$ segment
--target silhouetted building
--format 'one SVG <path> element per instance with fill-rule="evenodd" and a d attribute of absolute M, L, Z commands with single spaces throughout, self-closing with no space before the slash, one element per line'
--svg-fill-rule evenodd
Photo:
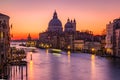
<path fill-rule="evenodd" d="M 70 20 L 69 17 L 65 25 L 64 26 L 64 32 L 63 30 L 61 21 L 58 18 L 56 10 L 53 15 L 53 17 L 50 21 L 48 25 L 48 27 L 46 31 L 39 34 L 39 41 L 38 46 L 41 47 L 45 48 L 48 47 L 63 49 L 71 50 L 84 49 L 83 44 L 84 46 L 84 42 L 88 41 L 89 42 L 95 42 L 93 41 L 98 42 L 96 41 L 100 42 L 100 37 L 98 36 L 94 37 L 92 32 L 87 30 L 83 32 L 82 31 L 80 32 L 81 31 L 76 31 L 76 20 L 74 19 L 75 20 Z M 79 47 L 76 46 L 79 45 Z"/>
<path fill-rule="evenodd" d="M 76 23 L 75 18 L 73 22 L 71 19 L 71 22 L 68 18 L 66 25 L 65 23 L 65 28 L 64 32 L 76 32 Z"/>
<path fill-rule="evenodd" d="M 60 32 L 60 34 L 63 30 L 61 21 L 58 19 L 57 12 L 55 11 L 53 15 L 53 17 L 50 21 L 48 27 L 48 31 L 51 32 Z"/>
<path fill-rule="evenodd" d="M 8 76 L 9 72 L 7 66 L 6 67 L 8 60 L 9 58 L 10 60 L 10 50 L 9 52 L 10 48 L 10 32 L 9 21 L 10 17 L 1 13 L 0 14 L 0 78 L 4 78 Z"/>
<path fill-rule="evenodd" d="M 118 29 L 114 32 L 116 33 L 115 37 L 116 35 L 116 56 L 120 57 L 120 29 Z"/>
<path fill-rule="evenodd" d="M 28 41 L 31 41 L 31 37 L 29 33 L 28 37 Z"/>

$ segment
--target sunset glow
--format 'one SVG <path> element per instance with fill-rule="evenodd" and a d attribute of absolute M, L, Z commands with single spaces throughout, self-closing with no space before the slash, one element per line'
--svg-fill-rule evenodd
<path fill-rule="evenodd" d="M 49 21 L 52 19 L 53 13 L 56 10 L 58 14 L 58 18 L 61 20 L 63 28 L 68 18 L 73 19 L 75 18 L 77 23 L 77 30 L 81 31 L 82 30 L 89 30 L 93 31 L 94 34 L 101 34 L 102 30 L 105 29 L 106 25 L 107 24 L 114 19 L 120 17 L 120 4 L 119 6 L 120 0 L 1 0 L 0 3 L 0 13 L 6 14 L 6 15 L 10 16 L 10 24 L 14 25 L 13 26 L 11 33 L 13 34 L 13 38 L 11 39 L 26 39 L 29 33 L 30 33 L 32 38 L 38 38 L 39 33 L 44 31 L 47 29 Z"/>

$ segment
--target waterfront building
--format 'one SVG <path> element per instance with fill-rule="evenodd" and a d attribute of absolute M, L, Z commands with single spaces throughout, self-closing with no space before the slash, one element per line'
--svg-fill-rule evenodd
<path fill-rule="evenodd" d="M 115 33 L 116 37 L 116 56 L 120 57 L 120 29 L 118 29 L 115 31 L 116 35 Z"/>
<path fill-rule="evenodd" d="M 111 22 L 108 22 L 110 23 L 106 25 L 106 44 L 105 49 L 106 47 L 106 52 L 111 55 L 113 55 L 113 25 L 115 25 Z"/>
<path fill-rule="evenodd" d="M 26 42 L 26 46 L 29 47 L 35 47 L 36 45 L 36 41 L 34 39 L 33 41 L 30 34 L 28 34 L 27 41 Z"/>
<path fill-rule="evenodd" d="M 119 48 L 120 34 L 119 35 L 120 27 L 120 18 L 116 19 L 114 19 L 112 23 L 111 21 L 106 27 L 106 34 L 107 32 L 106 37 L 106 46 L 105 46 L 107 53 L 110 53 L 111 55 L 120 57 L 120 55 L 119 51 L 120 53 Z"/>
<path fill-rule="evenodd" d="M 53 14 L 53 17 L 48 24 L 48 27 L 46 31 L 39 34 L 39 42 L 37 43 L 39 47 L 41 47 L 45 48 L 46 45 L 50 47 L 55 48 L 66 50 L 70 50 L 73 51 L 78 49 L 82 50 L 80 49 L 84 49 L 84 42 L 94 42 L 95 45 L 91 45 L 95 47 L 96 45 L 96 42 L 99 42 L 99 44 L 101 39 L 100 36 L 94 36 L 92 32 L 92 31 L 87 30 L 85 31 L 77 31 L 76 28 L 76 22 L 75 18 L 74 20 L 70 20 L 68 17 L 66 24 L 64 26 L 64 32 L 63 29 L 62 24 L 60 20 L 59 18 L 58 20 L 58 16 L 56 10 Z M 88 49 L 94 48 L 92 47 Z M 99 48 L 95 49 L 98 50 L 98 49 Z M 83 42 L 81 42 L 82 40 Z"/>
<path fill-rule="evenodd" d="M 74 50 L 77 51 L 83 51 L 84 49 L 84 40 L 74 40 Z"/>
<path fill-rule="evenodd" d="M 50 47 L 51 46 L 53 48 L 67 49 L 68 46 L 71 46 L 72 49 L 73 45 L 73 42 L 70 42 L 72 41 L 74 40 L 72 40 L 71 35 L 73 38 L 73 35 L 76 31 L 76 22 L 74 18 L 73 22 L 68 20 L 66 24 L 65 25 L 65 29 L 63 32 L 62 22 L 61 24 L 60 18 L 59 20 L 57 14 L 56 10 L 53 14 L 53 17 L 48 24 L 48 27 L 46 31 L 39 34 L 39 44 L 38 42 L 39 45 L 44 47 L 44 45 L 48 45 Z M 70 39 L 70 41 L 68 40 Z"/>
<path fill-rule="evenodd" d="M 6 65 L 7 65 L 8 59 L 10 59 L 10 32 L 9 21 L 10 17 L 4 14 L 0 13 L 0 78 L 6 78 L 8 76 L 9 72 L 9 71 Z"/>
<path fill-rule="evenodd" d="M 87 52 L 92 52 L 96 53 L 97 51 L 101 50 L 101 43 L 99 42 L 87 42 L 89 41 L 85 42 L 84 46 L 84 50 L 90 50 Z"/>

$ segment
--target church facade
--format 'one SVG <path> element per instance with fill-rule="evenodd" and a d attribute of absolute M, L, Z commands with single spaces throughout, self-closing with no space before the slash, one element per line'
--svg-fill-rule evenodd
<path fill-rule="evenodd" d="M 46 32 L 40 33 L 39 36 L 39 40 L 41 43 L 42 45 L 42 43 L 47 44 L 45 45 L 53 48 L 66 49 L 69 47 L 71 49 L 73 45 L 72 46 L 72 42 L 74 38 L 73 37 L 75 36 L 76 28 L 76 22 L 74 18 L 73 22 L 71 19 L 71 21 L 68 19 L 64 27 L 64 32 L 63 29 L 62 22 L 59 20 L 56 10 L 53 14 L 53 17 L 48 24 L 48 28 L 47 28 Z"/>
<path fill-rule="evenodd" d="M 47 30 L 46 31 L 39 34 L 39 43 L 36 45 L 43 48 L 50 48 L 48 47 L 55 48 L 65 50 L 72 50 L 72 51 L 76 50 L 80 50 L 87 49 L 91 50 L 93 47 L 94 46 L 94 41 L 96 42 L 100 42 L 100 39 L 96 38 L 98 39 L 96 39 L 92 32 L 87 30 L 82 32 L 83 31 L 76 31 L 76 22 L 75 18 L 74 20 L 71 20 L 68 18 L 64 26 L 61 21 L 58 17 L 58 15 L 56 11 L 53 14 L 53 18 L 49 21 Z M 91 42 L 92 45 L 93 43 L 93 46 L 89 46 L 90 45 L 85 43 L 87 42 Z M 99 49 L 95 47 L 94 47 L 94 48 Z M 84 47 L 86 47 L 87 45 L 87 48 Z M 100 45 L 99 47 L 100 50 Z"/>

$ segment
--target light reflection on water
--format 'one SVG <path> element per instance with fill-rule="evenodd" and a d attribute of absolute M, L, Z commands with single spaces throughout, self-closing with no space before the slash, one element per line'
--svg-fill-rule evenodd
<path fill-rule="evenodd" d="M 96 74 L 95 67 L 95 55 L 91 55 L 91 79 L 94 80 L 96 79 L 94 79 L 96 75 L 95 72 Z"/>
<path fill-rule="evenodd" d="M 70 63 L 71 59 L 71 52 L 69 51 L 67 52 L 68 58 L 68 63 Z"/>
<path fill-rule="evenodd" d="M 28 75 L 29 79 L 27 80 L 34 80 L 34 74 L 33 69 L 34 71 L 33 67 L 33 63 L 32 59 L 29 63 L 29 65 L 28 72 L 29 70 Z"/>
<path fill-rule="evenodd" d="M 27 52 L 27 62 L 28 60 L 27 66 L 12 66 L 11 68 L 12 72 L 11 70 L 12 76 L 11 74 L 10 80 L 119 80 L 120 69 L 119 62 L 115 63 L 117 62 L 113 60 L 111 60 L 104 58 L 89 54 L 83 54 L 85 53 L 80 54 L 76 54 L 69 52 L 71 51 L 66 52 L 66 54 L 52 54 L 48 52 L 48 49 L 44 50 L 45 49 L 37 49 L 37 52 L 33 53 L 29 52 Z M 32 55 L 32 60 L 31 57 L 31 53 Z"/>

